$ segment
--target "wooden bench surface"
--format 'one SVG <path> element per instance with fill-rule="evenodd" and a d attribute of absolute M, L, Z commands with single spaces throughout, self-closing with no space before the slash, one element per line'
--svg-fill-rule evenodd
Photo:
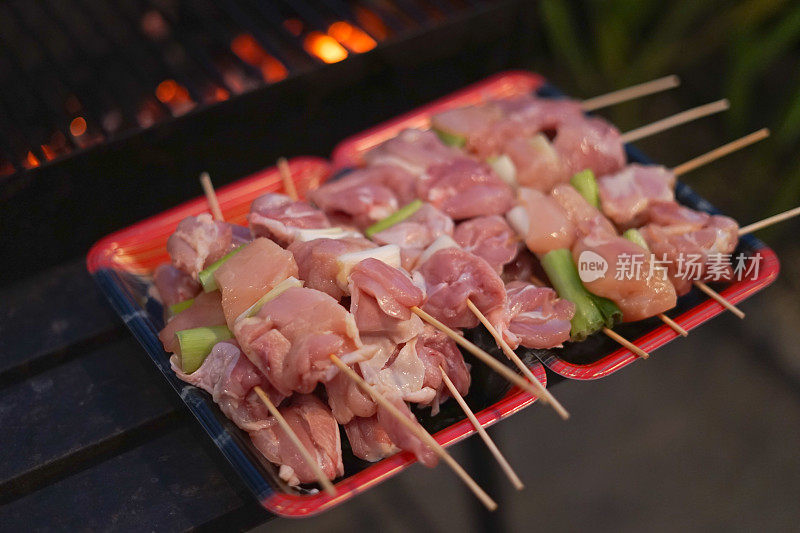
<path fill-rule="evenodd" d="M 219 524 L 244 530 L 271 517 L 260 507 L 191 416 L 110 307 L 85 268 L 83 260 L 77 260 L 0 290 L 0 428 L 4 431 L 0 448 L 0 521 L 7 530 L 54 527 L 83 530 L 114 529 L 182 530 Z"/>

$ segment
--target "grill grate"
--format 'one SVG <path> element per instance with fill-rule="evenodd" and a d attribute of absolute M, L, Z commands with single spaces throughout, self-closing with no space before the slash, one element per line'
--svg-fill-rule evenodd
<path fill-rule="evenodd" d="M 483 4 L 484 0 L 180 0 L 8 0 L 0 4 L 0 108 L 0 178 L 37 167 L 122 135 L 131 133 L 321 66 L 346 60 L 349 56 L 366 53 L 385 41 L 411 33 Z"/>

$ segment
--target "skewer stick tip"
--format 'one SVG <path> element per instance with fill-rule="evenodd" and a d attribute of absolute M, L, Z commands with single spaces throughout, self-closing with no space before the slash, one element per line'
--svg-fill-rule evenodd
<path fill-rule="evenodd" d="M 486 431 L 446 373 L 444 369 L 440 365 L 439 369 L 443 380 L 451 395 L 462 409 L 483 441 L 489 449 L 512 484 L 518 490 L 522 490 L 524 486 L 520 479 Z"/>
<path fill-rule="evenodd" d="M 330 361 L 367 393 L 393 417 L 436 453 L 472 491 L 479 500 L 491 511 L 497 510 L 497 504 L 472 478 L 435 439 L 420 426 L 407 417 L 393 404 L 334 354 L 330 354 Z"/>
<path fill-rule="evenodd" d="M 660 313 L 658 316 L 664 323 L 674 331 L 680 335 L 684 337 L 688 337 L 688 331 L 686 330 L 676 322 L 672 319 L 663 313 Z"/>
<path fill-rule="evenodd" d="M 284 186 L 284 190 L 289 197 L 296 202 L 299 198 L 287 159 L 284 157 L 280 157 L 277 161 L 278 170 Z"/>
<path fill-rule="evenodd" d="M 617 333 L 608 327 L 604 327 L 602 331 L 609 337 L 638 356 L 644 359 L 649 358 L 649 353 L 645 351 Z"/>
<path fill-rule="evenodd" d="M 672 171 L 676 176 L 680 176 L 732 153 L 766 138 L 771 134 L 768 128 L 763 128 L 755 132 L 725 144 L 701 155 L 691 159 L 673 168 Z"/>
<path fill-rule="evenodd" d="M 546 388 L 545 386 L 540 383 L 527 366 L 511 348 L 494 326 L 469 298 L 466 302 L 468 307 L 495 339 L 498 345 L 504 353 L 522 372 L 525 376 L 533 385 L 537 392 L 537 396 L 545 403 L 551 405 L 560 417 L 564 420 L 569 419 L 570 414 Z"/>
<path fill-rule="evenodd" d="M 208 172 L 201 172 L 199 179 L 214 219 L 220 221 L 225 221 L 219 204 L 218 199 L 209 175 Z"/>
<path fill-rule="evenodd" d="M 260 386 L 255 386 L 254 390 L 283 430 L 301 454 L 304 461 L 313 471 L 324 491 L 331 496 L 336 496 L 337 492 L 334 486 L 324 473 L 319 465 L 302 443 L 297 435 L 280 412 Z"/>
<path fill-rule="evenodd" d="M 714 290 L 705 283 L 700 281 L 695 281 L 694 285 L 699 289 L 726 309 L 730 311 L 740 319 L 745 319 L 745 313 Z"/>
<path fill-rule="evenodd" d="M 768 227 L 772 225 L 792 218 L 800 215 L 800 206 L 799 206 L 779 214 L 771 216 L 762 220 L 740 228 L 739 233 L 740 236 Z"/>
<path fill-rule="evenodd" d="M 592 111 L 646 96 L 677 87 L 680 83 L 680 78 L 676 75 L 670 75 L 643 83 L 632 86 L 587 99 L 582 102 L 582 109 L 585 111 Z"/>

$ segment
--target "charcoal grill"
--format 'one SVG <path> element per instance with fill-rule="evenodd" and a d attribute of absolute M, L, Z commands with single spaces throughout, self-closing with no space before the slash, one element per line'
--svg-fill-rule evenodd
<path fill-rule="evenodd" d="M 11 0 L 0 5 L 0 153 L 0 225 L 6 237 L 0 249 L 5 257 L 15 256 L 2 283 L 82 254 L 97 237 L 196 194 L 196 176 L 206 169 L 219 185 L 273 164 L 277 157 L 304 154 L 327 155 L 339 139 L 388 117 L 515 63 L 530 52 L 531 6 L 519 1 L 455 0 L 313 0 L 264 2 L 256 0 Z"/>

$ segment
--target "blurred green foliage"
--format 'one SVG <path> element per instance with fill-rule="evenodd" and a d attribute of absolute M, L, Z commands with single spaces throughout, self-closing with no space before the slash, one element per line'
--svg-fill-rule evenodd
<path fill-rule="evenodd" d="M 675 106 L 687 107 L 725 96 L 731 101 L 731 107 L 714 131 L 709 132 L 707 127 L 684 128 L 682 135 L 699 137 L 689 145 L 690 151 L 677 157 L 675 163 L 764 126 L 772 130 L 773 138 L 749 150 L 747 157 L 733 157 L 732 162 L 716 164 L 713 174 L 717 179 L 715 184 L 689 182 L 714 201 L 722 201 L 725 207 L 741 207 L 742 220 L 787 208 L 800 203 L 800 164 L 797 155 L 800 142 L 800 3 L 786 0 L 710 0 L 706 1 L 656 0 L 587 0 L 576 2 L 561 0 L 538 0 L 538 18 L 541 24 L 543 44 L 553 64 L 545 67 L 554 80 L 574 94 L 589 96 L 673 73 L 679 74 L 684 82 L 682 90 L 672 92 Z M 651 98 L 604 112 L 621 125 L 639 124 L 652 104 Z M 727 183 L 720 187 L 720 169 Z M 716 139 L 698 138 L 704 134 Z"/>

